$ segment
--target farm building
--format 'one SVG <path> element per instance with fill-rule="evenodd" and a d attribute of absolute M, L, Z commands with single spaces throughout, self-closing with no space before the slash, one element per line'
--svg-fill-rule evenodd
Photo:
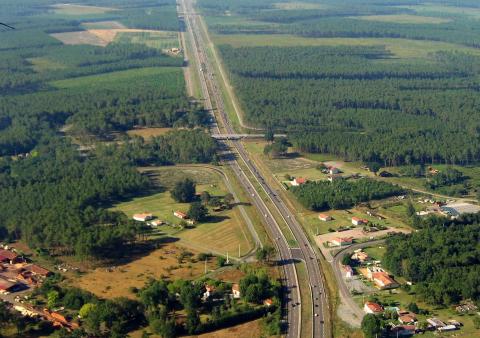
<path fill-rule="evenodd" d="M 13 264 L 21 262 L 22 260 L 17 254 L 9 250 L 0 249 L 0 262 Z"/>
<path fill-rule="evenodd" d="M 139 214 L 135 214 L 133 215 L 133 219 L 140 222 L 145 222 L 150 220 L 153 219 L 153 215 L 150 213 L 143 213 Z"/>

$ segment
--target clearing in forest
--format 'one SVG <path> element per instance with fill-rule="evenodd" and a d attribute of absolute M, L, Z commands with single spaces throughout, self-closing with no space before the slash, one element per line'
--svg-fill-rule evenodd
<path fill-rule="evenodd" d="M 451 19 L 445 18 L 414 15 L 402 14 L 397 15 L 382 15 L 360 16 L 356 16 L 351 18 L 366 20 L 369 21 L 374 21 L 391 23 L 410 24 L 439 24 L 451 22 Z"/>
<path fill-rule="evenodd" d="M 83 5 L 71 4 L 56 4 L 51 6 L 56 14 L 69 15 L 75 16 L 80 15 L 101 14 L 118 10 L 114 8 Z"/>

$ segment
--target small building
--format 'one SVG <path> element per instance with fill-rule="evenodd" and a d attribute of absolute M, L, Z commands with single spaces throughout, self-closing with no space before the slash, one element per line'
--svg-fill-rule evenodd
<path fill-rule="evenodd" d="M 413 325 L 399 325 L 392 328 L 391 327 L 391 332 L 393 335 L 393 337 L 408 337 L 414 335 L 416 332 L 416 327 Z"/>
<path fill-rule="evenodd" d="M 415 314 L 411 313 L 407 313 L 398 317 L 399 322 L 403 324 L 412 324 L 416 322 L 417 320 Z"/>
<path fill-rule="evenodd" d="M 334 174 L 336 175 L 328 175 L 327 179 L 328 179 L 329 182 L 334 182 L 332 181 L 338 180 L 343 178 L 344 177 L 338 174 Z"/>
<path fill-rule="evenodd" d="M 360 252 L 354 252 L 354 253 L 351 257 L 351 259 L 355 260 L 361 263 L 363 263 L 370 259 L 367 253 L 363 251 L 358 251 Z"/>
<path fill-rule="evenodd" d="M 342 267 L 343 269 L 345 278 L 352 278 L 354 274 L 354 272 L 353 268 L 349 265 L 343 265 Z"/>
<path fill-rule="evenodd" d="M 236 283 L 232 285 L 232 290 L 233 298 L 238 299 L 241 297 L 240 287 L 238 283 L 237 285 Z"/>
<path fill-rule="evenodd" d="M 23 268 L 27 271 L 30 271 L 32 274 L 46 278 L 47 277 L 53 274 L 52 273 L 52 272 L 44 268 L 34 264 L 30 264 L 32 265 L 28 265 L 25 267 Z"/>
<path fill-rule="evenodd" d="M 150 213 L 142 213 L 138 214 L 134 214 L 133 216 L 133 219 L 140 222 L 145 222 L 150 220 L 153 219 L 153 215 Z"/>
<path fill-rule="evenodd" d="M 215 287 L 211 285 L 206 284 L 205 286 L 205 290 L 206 290 L 203 294 L 203 299 L 205 300 L 209 298 L 213 293 L 215 291 Z"/>
<path fill-rule="evenodd" d="M 446 332 L 453 331 L 458 329 L 457 326 L 453 325 L 446 325 L 442 327 L 438 327 L 438 329 L 437 330 L 441 332 Z"/>
<path fill-rule="evenodd" d="M 325 222 L 333 220 L 332 219 L 332 217 L 330 215 L 326 214 L 319 214 L 318 218 L 320 218 L 318 219 Z"/>
<path fill-rule="evenodd" d="M 437 318 L 433 317 L 431 318 L 429 318 L 426 320 L 427 322 L 432 328 L 437 329 L 441 327 L 447 326 L 446 325 L 446 324 Z"/>
<path fill-rule="evenodd" d="M 340 170 L 337 168 L 332 166 L 328 168 L 328 173 L 331 175 L 335 175 L 340 173 Z"/>
<path fill-rule="evenodd" d="M 368 220 L 363 219 L 356 217 L 352 217 L 351 221 L 353 225 L 357 226 L 362 225 L 364 225 L 368 223 Z"/>
<path fill-rule="evenodd" d="M 157 227 L 162 225 L 165 224 L 164 221 L 160 220 L 154 220 L 150 222 L 149 225 L 153 227 Z"/>
<path fill-rule="evenodd" d="M 273 300 L 269 298 L 270 299 L 265 299 L 263 303 L 265 306 L 269 307 L 273 305 Z"/>
<path fill-rule="evenodd" d="M 366 302 L 364 305 L 364 312 L 366 312 L 368 314 L 378 314 L 383 313 L 383 308 L 380 304 L 372 302 Z"/>
<path fill-rule="evenodd" d="M 174 214 L 174 216 L 180 219 L 184 220 L 188 218 L 187 214 L 186 214 L 183 212 L 179 211 L 175 211 Z"/>
<path fill-rule="evenodd" d="M 299 186 L 304 184 L 308 181 L 307 180 L 306 178 L 298 177 L 300 178 L 295 178 L 291 181 L 291 185 L 294 186 Z"/>
<path fill-rule="evenodd" d="M 9 250 L 1 249 L 0 250 L 0 262 L 12 264 L 18 263 L 22 261 L 22 259 L 15 253 Z"/>
<path fill-rule="evenodd" d="M 376 286 L 380 289 L 388 289 L 395 288 L 399 286 L 399 284 L 385 272 L 376 272 L 372 274 L 372 279 Z"/>
<path fill-rule="evenodd" d="M 353 237 L 339 237 L 332 239 L 330 243 L 334 246 L 342 246 L 351 245 L 353 242 Z"/>

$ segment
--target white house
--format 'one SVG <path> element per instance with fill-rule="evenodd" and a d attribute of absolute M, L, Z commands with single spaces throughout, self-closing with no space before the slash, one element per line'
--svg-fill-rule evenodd
<path fill-rule="evenodd" d="M 363 219 L 356 217 L 352 217 L 352 224 L 356 226 L 363 225 L 368 223 L 368 220 Z"/>
<path fill-rule="evenodd" d="M 351 266 L 347 265 L 345 265 L 343 266 L 344 274 L 345 278 L 352 278 L 354 274 L 354 272 Z"/>
<path fill-rule="evenodd" d="M 331 245 L 336 246 L 342 246 L 351 245 L 353 242 L 353 237 L 337 237 L 339 238 L 335 238 L 330 241 Z"/>
<path fill-rule="evenodd" d="M 372 302 L 366 302 L 364 305 L 364 312 L 366 312 L 368 314 L 378 314 L 383 312 L 383 307 L 380 305 L 376 303 Z"/>
<path fill-rule="evenodd" d="M 300 177 L 299 178 L 295 178 L 291 181 L 291 185 L 294 186 L 299 186 L 304 184 L 308 181 L 304 178 Z"/>

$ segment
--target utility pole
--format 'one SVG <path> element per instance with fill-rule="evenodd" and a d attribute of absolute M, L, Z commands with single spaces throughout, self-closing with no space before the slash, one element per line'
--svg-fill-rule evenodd
<path fill-rule="evenodd" d="M 205 258 L 204 267 L 204 273 L 206 276 L 207 272 L 207 258 Z"/>
<path fill-rule="evenodd" d="M 226 261 L 226 263 L 229 264 L 229 254 L 227 250 Z"/>
<path fill-rule="evenodd" d="M 239 248 L 238 255 L 239 259 L 241 256 L 241 244 L 239 244 Z"/>

